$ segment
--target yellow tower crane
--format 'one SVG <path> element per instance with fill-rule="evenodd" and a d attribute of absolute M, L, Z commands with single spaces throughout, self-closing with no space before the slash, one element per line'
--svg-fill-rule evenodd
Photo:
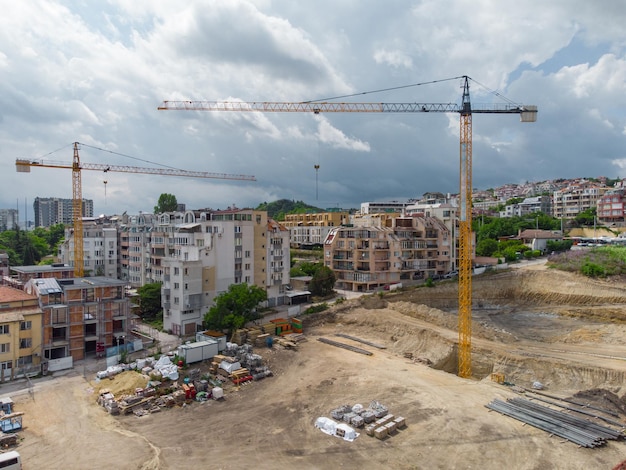
<path fill-rule="evenodd" d="M 101 164 L 80 162 L 79 149 L 80 143 L 74 142 L 73 162 L 69 163 L 27 159 L 16 159 L 16 172 L 30 172 L 31 167 L 51 168 L 72 169 L 72 183 L 73 191 L 72 195 L 73 209 L 74 249 L 74 269 L 76 277 L 83 277 L 84 271 L 83 220 L 81 170 L 93 170 L 107 172 L 116 172 L 150 174 L 185 177 L 256 181 L 255 176 L 192 171 L 170 168 L 152 168 Z"/>
<path fill-rule="evenodd" d="M 458 376 L 467 378 L 471 376 L 471 319 L 472 297 L 472 213 L 471 209 L 472 197 L 472 114 L 484 113 L 495 114 L 519 114 L 522 122 L 536 122 L 537 107 L 517 104 L 483 105 L 472 107 L 470 102 L 469 85 L 470 77 L 462 75 L 463 91 L 461 104 L 449 103 L 379 103 L 318 101 L 296 102 L 164 101 L 157 110 L 215 111 L 248 112 L 311 112 L 315 114 L 352 112 L 361 113 L 458 113 L 460 117 L 460 182 L 459 205 L 459 244 L 458 257 L 459 261 L 458 292 L 459 311 L 458 316 Z"/>

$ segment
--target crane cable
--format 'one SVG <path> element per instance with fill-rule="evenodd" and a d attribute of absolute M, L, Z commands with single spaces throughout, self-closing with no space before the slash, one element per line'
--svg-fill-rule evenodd
<path fill-rule="evenodd" d="M 438 83 L 460 79 L 467 79 L 475 83 L 485 90 L 489 93 L 507 102 L 512 105 L 520 105 L 520 104 L 506 97 L 499 92 L 490 88 L 468 76 L 459 76 L 448 78 L 423 82 L 380 89 L 337 96 L 304 101 L 301 103 L 311 103 L 331 101 L 341 99 L 365 95 L 392 91 L 414 87 Z"/>

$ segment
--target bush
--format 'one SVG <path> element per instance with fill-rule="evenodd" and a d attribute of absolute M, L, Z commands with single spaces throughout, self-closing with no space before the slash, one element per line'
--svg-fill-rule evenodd
<path fill-rule="evenodd" d="M 311 314 L 321 312 L 326 310 L 329 308 L 327 303 L 324 303 L 326 302 L 315 305 L 314 305 L 308 308 L 304 311 L 304 314 Z"/>
<path fill-rule="evenodd" d="M 606 273 L 604 268 L 600 265 L 587 260 L 580 268 L 582 274 L 589 277 L 605 277 Z"/>

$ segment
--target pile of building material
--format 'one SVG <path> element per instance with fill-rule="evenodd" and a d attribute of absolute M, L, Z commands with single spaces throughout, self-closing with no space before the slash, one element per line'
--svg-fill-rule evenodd
<path fill-rule="evenodd" d="M 5 448 L 12 447 L 17 445 L 19 441 L 19 437 L 17 433 L 2 433 L 0 436 L 0 447 L 4 449 Z"/>
<path fill-rule="evenodd" d="M 344 423 L 338 423 L 331 419 L 326 417 L 318 417 L 315 423 L 315 427 L 319 429 L 326 434 L 341 438 L 350 442 L 356 439 L 360 435 L 353 428 Z"/>
<path fill-rule="evenodd" d="M 336 420 L 345 422 L 345 423 L 357 428 L 365 427 L 366 434 L 382 439 L 394 434 L 399 429 L 406 427 L 406 420 L 402 417 L 396 417 L 388 412 L 388 408 L 377 401 L 372 401 L 366 409 L 362 404 L 350 405 L 343 405 L 330 411 L 331 416 Z"/>
<path fill-rule="evenodd" d="M 318 341 L 334 346 L 349 350 L 355 352 L 366 355 L 371 355 L 374 354 L 370 351 L 350 345 L 345 343 L 339 342 L 322 337 L 319 337 Z"/>
<path fill-rule="evenodd" d="M 510 398 L 506 402 L 496 399 L 486 405 L 487 408 L 508 416 L 557 436 L 561 437 L 583 447 L 597 447 L 605 445 L 608 440 L 624 439 L 623 426 L 619 430 L 608 427 L 589 420 L 520 398 Z"/>
<path fill-rule="evenodd" d="M 22 421 L 24 412 L 16 412 L 13 408 L 14 401 L 9 397 L 0 398 L 0 430 L 4 433 L 10 433 L 21 430 L 23 426 Z"/>
<path fill-rule="evenodd" d="M 231 338 L 232 342 L 242 345 L 246 343 L 257 347 L 264 346 L 271 346 L 273 342 L 272 340 L 273 336 L 283 337 L 287 335 L 291 337 L 297 335 L 303 338 L 303 334 L 302 320 L 292 317 L 287 319 L 283 318 L 274 319 L 269 322 L 237 330 Z M 292 337 L 290 341 L 295 341 Z"/>
<path fill-rule="evenodd" d="M 211 372 L 227 378 L 237 385 L 240 384 L 263 379 L 272 375 L 271 371 L 267 366 L 263 365 L 263 357 L 254 353 L 251 345 L 246 344 L 240 346 L 234 343 L 227 343 L 227 346 L 222 355 L 216 355 L 213 359 L 211 366 Z"/>

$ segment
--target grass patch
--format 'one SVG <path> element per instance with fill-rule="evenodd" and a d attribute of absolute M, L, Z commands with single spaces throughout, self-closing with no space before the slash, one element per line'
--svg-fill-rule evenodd
<path fill-rule="evenodd" d="M 553 255 L 548 258 L 548 266 L 552 268 L 570 272 L 576 272 L 592 278 L 601 278 L 626 274 L 626 247 L 596 247 L 589 250 L 577 250 L 565 252 Z"/>

